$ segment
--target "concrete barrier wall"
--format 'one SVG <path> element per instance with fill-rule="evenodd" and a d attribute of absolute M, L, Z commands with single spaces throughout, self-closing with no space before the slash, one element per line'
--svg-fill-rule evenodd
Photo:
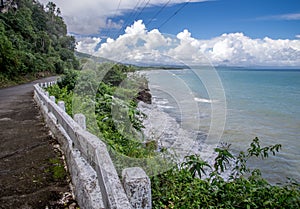
<path fill-rule="evenodd" d="M 91 209 L 110 208 L 120 209 L 135 208 L 151 209 L 151 190 L 149 178 L 141 168 L 128 168 L 124 170 L 122 174 L 123 178 L 123 185 L 121 182 L 105 145 L 99 138 L 85 130 L 84 118 L 83 114 L 77 115 L 80 125 L 76 122 L 66 113 L 62 102 L 58 100 L 59 106 L 55 103 L 55 98 L 52 97 L 39 86 L 46 87 L 54 83 L 48 83 L 46 84 L 34 85 L 34 98 L 39 106 L 47 124 L 52 132 L 58 140 L 65 155 L 68 168 L 74 188 L 74 192 L 77 200 L 81 208 Z"/>

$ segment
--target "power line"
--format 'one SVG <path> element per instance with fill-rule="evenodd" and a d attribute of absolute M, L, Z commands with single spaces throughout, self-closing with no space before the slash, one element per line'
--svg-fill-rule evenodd
<path fill-rule="evenodd" d="M 126 27 L 128 23 L 133 15 L 132 14 L 134 13 L 130 13 L 130 15 L 126 20 L 125 22 L 122 26 L 117 33 L 115 33 L 113 37 L 115 37 L 121 32 L 124 27 L 125 24 Z M 134 15 L 136 15 L 137 11 L 137 7 L 138 8 L 141 1 L 142 0 L 138 0 L 138 1 L 133 10 L 134 11 L 135 11 Z"/>
<path fill-rule="evenodd" d="M 136 11 L 132 14 L 134 15 L 131 15 L 129 19 L 133 16 L 133 18 L 134 20 L 138 12 L 138 8 L 142 7 L 142 6 L 146 1 L 147 0 L 142 0 L 144 1 L 140 4 L 139 5 L 140 0 L 137 5 L 139 6 L 137 6 L 132 10 Z"/>
<path fill-rule="evenodd" d="M 116 16 L 120 8 L 121 2 L 121 0 L 119 0 L 116 11 L 115 12 L 112 18 L 110 18 L 113 24 L 113 20 Z M 102 36 L 106 37 L 109 37 L 110 33 L 108 31 L 111 29 L 109 27 L 106 32 L 108 33 L 104 33 L 106 34 Z"/>
<path fill-rule="evenodd" d="M 121 2 L 121 0 L 119 0 L 119 1 L 116 12 L 115 13 L 113 17 L 115 17 L 117 14 L 120 8 Z"/>
<path fill-rule="evenodd" d="M 130 21 L 133 16 L 135 20 L 136 17 L 139 17 L 150 2 L 150 0 L 147 1 L 145 0 L 141 3 L 141 0 L 138 0 L 133 10 L 135 12 L 130 14 L 130 15 L 126 20 L 122 27 L 121 27 L 117 33 L 115 33 L 113 37 L 115 37 L 121 32 L 125 25 L 126 27 Z M 180 7 L 170 16 L 157 28 L 160 29 L 166 24 L 183 9 L 192 1 L 190 0 L 186 2 Z M 145 25 L 145 26 L 151 24 L 152 21 L 171 3 L 171 0 L 168 0 Z M 138 6 L 139 7 L 140 7 L 144 4 L 143 8 L 141 9 L 139 13 L 138 12 Z M 146 4 L 143 3 L 147 2 L 146 3 Z M 138 15 L 136 14 L 138 13 Z M 119 3 L 120 5 L 120 2 Z"/>
<path fill-rule="evenodd" d="M 150 25 L 153 20 L 165 9 L 163 8 L 166 8 L 168 4 L 169 4 L 171 0 L 168 0 L 163 6 L 162 8 L 161 6 L 161 8 L 148 22 L 144 25 Z"/>
<path fill-rule="evenodd" d="M 167 19 L 157 28 L 160 29 L 161 28 L 175 16 L 186 6 L 187 6 L 188 2 L 189 4 L 191 0 L 190 0 L 184 4 L 178 9 Z"/>
<path fill-rule="evenodd" d="M 150 1 L 151 0 L 148 0 L 144 7 L 142 9 L 139 13 L 136 18 L 133 19 L 137 19 L 148 5 Z"/>

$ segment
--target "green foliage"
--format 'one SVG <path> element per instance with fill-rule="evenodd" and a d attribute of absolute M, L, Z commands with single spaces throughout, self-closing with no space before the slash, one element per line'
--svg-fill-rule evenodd
<path fill-rule="evenodd" d="M 186 169 L 191 173 L 192 177 L 195 177 L 197 173 L 200 179 L 202 176 L 202 174 L 206 174 L 205 169 L 206 168 L 211 168 L 211 166 L 205 161 L 201 159 L 199 155 L 190 155 L 185 157 L 185 160 L 182 164 L 183 168 Z"/>
<path fill-rule="evenodd" d="M 38 2 L 30 0 L 17 0 L 18 10 L 10 10 L 6 13 L 0 13 L 0 61 L 1 71 L 0 69 L 1 78 L 6 78 L 1 80 L 0 86 L 4 86 L 5 82 L 10 80 L 18 82 L 22 76 L 33 76 L 38 77 L 43 74 L 39 72 L 48 72 L 45 74 L 57 73 L 61 74 L 66 69 L 79 69 L 79 61 L 74 57 L 75 43 L 75 38 L 67 35 L 67 31 L 66 26 L 63 20 L 60 16 L 60 11 L 53 2 L 49 2 L 45 12 L 43 5 Z"/>
<path fill-rule="evenodd" d="M 223 172 L 227 169 L 227 164 L 229 164 L 230 160 L 234 158 L 234 157 L 229 151 L 230 145 L 228 144 L 222 144 L 222 147 L 220 148 L 215 148 L 215 152 L 218 154 L 216 158 L 215 159 L 214 167 L 216 172 Z M 220 171 L 219 170 L 220 168 Z"/>
<path fill-rule="evenodd" d="M 0 73 L 5 77 L 9 78 L 8 74 L 13 76 L 17 74 L 16 70 L 14 69 L 20 67 L 20 63 L 16 57 L 16 51 L 14 51 L 12 43 L 8 38 L 5 33 L 5 28 L 4 23 L 1 19 L 0 21 L 0 63 L 1 69 Z"/>
<path fill-rule="evenodd" d="M 204 161 L 197 155 L 187 156 L 181 166 L 175 166 L 167 172 L 151 178 L 152 186 L 153 208 L 233 208 L 231 209 L 240 208 L 250 209 L 269 208 L 274 208 L 291 209 L 300 207 L 300 186 L 297 182 L 293 181 L 284 186 L 277 186 L 271 185 L 265 180 L 261 176 L 259 169 L 254 169 L 248 177 L 237 175 L 226 182 L 219 174 L 231 169 L 230 164 L 239 164 L 246 161 L 251 157 L 261 157 L 261 159 L 268 157 L 268 152 L 276 154 L 282 146 L 278 144 L 273 146 L 261 147 L 259 139 L 255 138 L 248 149 L 246 155 L 244 151 L 237 157 L 230 153 L 228 144 L 215 149 L 217 156 L 215 159 L 213 169 Z M 209 177 L 205 179 L 197 178 L 195 174 L 197 172 L 200 178 L 205 172 L 205 166 L 206 170 L 211 168 Z M 243 163 L 244 169 L 250 172 L 245 163 Z M 233 170 L 237 170 L 234 166 Z"/>
<path fill-rule="evenodd" d="M 71 106 L 74 101 L 77 107 L 75 113 L 81 113 L 86 114 L 89 131 L 104 139 L 107 144 L 109 145 L 113 152 L 117 152 L 129 157 L 142 158 L 146 156 L 150 156 L 154 154 L 154 147 L 146 147 L 142 142 L 140 138 L 140 133 L 142 126 L 142 120 L 145 116 L 143 113 L 137 110 L 137 102 L 134 95 L 138 93 L 137 85 L 132 84 L 141 79 L 141 84 L 145 82 L 144 78 L 137 76 L 134 77 L 135 81 L 119 88 L 119 84 L 127 78 L 127 73 L 133 71 L 134 68 L 119 64 L 110 64 L 106 63 L 97 67 L 94 71 L 90 70 L 80 71 L 66 71 L 64 75 L 57 85 L 48 88 L 49 93 L 54 96 L 59 100 L 65 101 L 67 113 L 72 116 L 72 111 Z M 91 103 L 93 106 L 94 113 L 85 111 L 90 109 Z M 96 118 L 96 124 L 90 124 L 88 123 Z M 103 77 L 102 81 L 97 82 L 97 78 Z M 98 129 L 94 126 L 97 125 Z"/>
<path fill-rule="evenodd" d="M 281 149 L 281 145 L 277 144 L 269 146 L 261 147 L 260 143 L 258 138 L 256 137 L 252 142 L 246 153 L 242 151 L 240 152 L 235 161 L 235 164 L 231 177 L 242 175 L 246 173 L 250 173 L 251 171 L 247 166 L 246 164 L 249 159 L 253 157 L 264 159 L 268 157 L 271 152 L 274 156 Z"/>
<path fill-rule="evenodd" d="M 50 95 L 55 96 L 57 102 L 60 101 L 64 101 L 65 103 L 66 112 L 71 116 L 72 116 L 72 104 L 73 92 L 68 90 L 67 86 L 62 88 L 61 89 L 58 85 L 54 85 L 52 86 L 47 88 L 47 92 L 48 91 Z"/>
<path fill-rule="evenodd" d="M 48 172 L 52 174 L 52 178 L 55 180 L 61 180 L 65 179 L 67 174 L 63 164 L 59 158 L 52 158 L 54 159 L 50 159 L 49 161 L 51 165 L 51 167 L 45 171 Z"/>
<path fill-rule="evenodd" d="M 61 88 L 66 88 L 69 92 L 73 90 L 75 87 L 79 72 L 77 71 L 72 70 L 68 70 L 66 71 L 65 71 L 61 78 L 58 82 L 58 86 Z"/>

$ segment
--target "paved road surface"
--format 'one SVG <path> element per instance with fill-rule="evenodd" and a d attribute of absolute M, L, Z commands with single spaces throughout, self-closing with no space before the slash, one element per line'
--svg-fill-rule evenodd
<path fill-rule="evenodd" d="M 69 191 L 68 183 L 65 179 L 61 180 L 53 178 L 53 162 L 50 162 L 50 159 L 57 159 L 61 154 L 52 146 L 57 143 L 49 134 L 49 130 L 45 126 L 43 120 L 33 99 L 33 83 L 51 81 L 55 77 L 51 77 L 26 84 L 8 88 L 0 89 L 0 209 L 13 209 L 20 208 L 27 209 L 32 208 L 43 209 L 47 206 L 50 208 L 59 208 L 55 202 L 62 193 Z"/>

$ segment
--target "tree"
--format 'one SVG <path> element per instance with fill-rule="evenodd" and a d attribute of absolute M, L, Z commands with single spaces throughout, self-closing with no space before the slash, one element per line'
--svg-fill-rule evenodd
<path fill-rule="evenodd" d="M 61 15 L 61 11 L 60 8 L 57 8 L 56 13 L 57 16 L 60 16 Z"/>
<path fill-rule="evenodd" d="M 18 67 L 19 67 L 19 62 L 17 61 L 15 52 L 11 42 L 10 41 L 5 34 L 5 31 L 4 26 L 2 21 L 0 21 L 0 64 L 1 68 L 0 73 L 4 74 L 6 77 L 10 78 L 16 75 Z"/>
<path fill-rule="evenodd" d="M 52 15 L 54 15 L 54 13 L 56 10 L 56 4 L 52 2 L 48 2 L 46 6 L 46 8 L 47 8 L 49 13 Z"/>
<path fill-rule="evenodd" d="M 42 71 L 61 73 L 63 73 L 65 68 L 72 69 L 79 69 L 79 63 L 74 54 L 75 45 L 75 38 L 67 35 L 67 28 L 63 19 L 60 15 L 61 11 L 53 2 L 49 2 L 45 9 L 40 3 L 30 0 L 15 0 L 18 6 L 17 10 L 10 10 L 6 13 L 0 13 L 0 56 L 0 65 L 1 69 L 0 74 L 0 78 L 6 80 L 21 80 L 23 75 L 39 76 Z"/>

